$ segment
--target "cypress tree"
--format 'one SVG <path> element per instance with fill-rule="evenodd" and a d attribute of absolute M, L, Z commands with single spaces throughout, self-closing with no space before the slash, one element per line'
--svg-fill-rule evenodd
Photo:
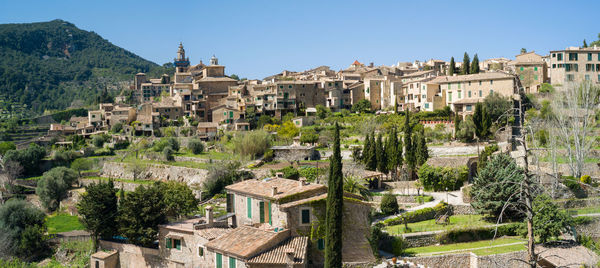
<path fill-rule="evenodd" d="M 483 137 L 488 137 L 491 133 L 490 134 L 490 129 L 492 125 L 492 121 L 491 116 L 486 107 L 483 107 L 482 112 L 483 117 L 482 118 L 482 123 L 483 131 L 482 133 Z"/>
<path fill-rule="evenodd" d="M 412 135 L 412 129 L 410 125 L 410 113 L 407 109 L 406 115 L 405 113 L 404 134 L 404 146 L 405 160 L 408 167 L 409 174 L 411 174 L 415 167 L 415 153 L 413 148 Z"/>
<path fill-rule="evenodd" d="M 456 140 L 460 127 L 460 121 L 461 119 L 458 113 L 455 113 L 454 124 L 454 137 Z"/>
<path fill-rule="evenodd" d="M 398 140 L 396 128 L 392 128 L 389 133 L 388 136 L 386 147 L 386 153 L 389 160 L 388 163 L 388 168 L 390 172 L 391 170 L 392 177 L 395 177 L 397 169 L 399 165 L 398 162 L 399 164 L 398 158 L 402 159 L 400 158 L 403 156 L 401 154 L 402 150 L 403 149 L 398 147 Z M 398 154 L 398 149 L 400 149 L 400 154 Z"/>
<path fill-rule="evenodd" d="M 475 54 L 473 59 L 471 63 L 470 69 L 470 73 L 472 74 L 476 74 L 480 72 L 479 65 L 479 61 L 478 56 L 479 55 Z"/>
<path fill-rule="evenodd" d="M 335 128 L 333 152 L 332 156 L 330 159 L 330 170 L 328 184 L 328 193 L 326 203 L 326 226 L 325 249 L 325 262 L 324 267 L 329 268 L 342 267 L 342 227 L 343 205 L 343 186 L 342 163 L 340 148 L 339 126 L 336 122 Z"/>
<path fill-rule="evenodd" d="M 382 134 L 379 134 L 378 137 L 376 144 L 378 144 L 376 146 L 377 170 L 387 175 L 388 171 L 388 166 L 387 161 L 388 163 L 387 155 L 384 146 L 383 141 Z"/>
<path fill-rule="evenodd" d="M 484 115 L 483 106 L 481 102 L 478 102 L 475 107 L 475 110 L 473 116 L 473 122 L 475 126 L 475 135 L 481 140 L 484 136 L 485 132 L 484 119 Z"/>
<path fill-rule="evenodd" d="M 366 157 L 367 157 L 365 164 L 367 170 L 371 170 L 372 171 L 376 170 L 377 166 L 376 147 L 375 137 L 375 133 L 373 131 L 370 136 L 369 145 L 370 143 L 369 150 L 369 151 Z"/>
<path fill-rule="evenodd" d="M 417 157 L 416 155 L 417 166 L 422 166 L 428 159 L 429 158 L 428 149 L 424 132 L 424 128 L 421 128 L 417 136 L 418 138 L 415 139 L 416 145 Z"/>
<path fill-rule="evenodd" d="M 583 43 L 583 48 L 587 48 L 588 46 L 586 41 L 584 38 Z"/>
<path fill-rule="evenodd" d="M 369 153 L 370 147 L 370 142 L 369 133 L 367 133 L 364 140 L 362 154 L 360 159 L 362 163 L 366 163 L 366 160 Z"/>
<path fill-rule="evenodd" d="M 461 68 L 461 75 L 464 75 L 469 74 L 470 68 L 470 58 L 466 51 L 464 54 L 463 61 Z"/>
<path fill-rule="evenodd" d="M 449 77 L 450 76 L 454 75 L 456 66 L 455 61 L 453 57 L 452 56 L 449 64 L 448 72 L 447 72 Z"/>

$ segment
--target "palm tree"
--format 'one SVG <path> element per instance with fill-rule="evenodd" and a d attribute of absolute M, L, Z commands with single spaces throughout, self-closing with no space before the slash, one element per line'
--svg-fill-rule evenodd
<path fill-rule="evenodd" d="M 361 196 L 367 200 L 371 200 L 372 196 L 372 194 L 369 190 L 361 181 L 361 180 L 353 176 L 346 176 L 344 179 L 344 183 L 343 188 L 345 192 L 347 192 L 360 195 Z"/>

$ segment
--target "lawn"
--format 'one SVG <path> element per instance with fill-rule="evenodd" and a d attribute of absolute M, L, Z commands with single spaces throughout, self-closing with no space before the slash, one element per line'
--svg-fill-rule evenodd
<path fill-rule="evenodd" d="M 526 241 L 516 238 L 508 237 L 504 237 L 493 240 L 487 240 L 472 242 L 461 243 L 442 245 L 437 245 L 422 247 L 410 248 L 405 251 L 406 254 L 411 255 L 436 255 L 445 254 L 450 251 L 454 253 L 459 253 L 472 252 L 478 255 L 488 255 L 504 253 L 522 250 L 526 249 L 525 248 Z M 489 247 L 491 246 L 497 246 L 495 247 Z"/>
<path fill-rule="evenodd" d="M 578 208 L 568 209 L 566 210 L 569 215 L 579 215 L 596 213 L 600 213 L 600 206 L 596 206 L 598 207 L 592 207 Z"/>
<path fill-rule="evenodd" d="M 446 230 L 459 227 L 472 227 L 490 225 L 495 224 L 483 220 L 483 216 L 479 215 L 454 215 L 450 217 L 450 223 L 447 225 L 436 224 L 434 219 L 430 220 L 412 223 L 408 224 L 409 231 L 407 232 L 403 224 L 390 226 L 386 227 L 385 230 L 389 233 L 394 235 L 398 234 L 429 231 Z"/>
<path fill-rule="evenodd" d="M 76 230 L 83 230 L 84 226 L 79 222 L 78 216 L 72 216 L 66 213 L 56 213 L 47 217 L 46 222 L 48 229 L 48 233 L 52 234 Z"/>

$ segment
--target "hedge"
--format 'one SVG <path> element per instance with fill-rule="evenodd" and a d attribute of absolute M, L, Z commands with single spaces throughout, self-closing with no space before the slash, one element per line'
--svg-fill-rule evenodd
<path fill-rule="evenodd" d="M 445 202 L 441 202 L 433 207 L 425 208 L 409 212 L 404 213 L 399 217 L 387 219 L 382 222 L 387 226 L 403 224 L 405 218 L 407 221 L 407 223 L 412 223 L 417 222 L 434 219 L 436 216 L 444 214 L 448 211 L 448 207 Z"/>
<path fill-rule="evenodd" d="M 496 226 L 484 227 L 463 228 L 453 229 L 442 233 L 437 236 L 437 240 L 442 244 L 446 244 L 466 242 L 493 239 L 494 237 L 511 236 L 523 235 L 526 232 L 524 224 L 520 223 L 511 223 L 507 224 L 498 226 L 496 231 Z"/>
<path fill-rule="evenodd" d="M 458 190 L 464 183 L 468 178 L 468 169 L 466 166 L 454 167 L 433 167 L 425 163 L 419 169 L 418 173 L 419 179 L 425 190 L 430 191 Z"/>

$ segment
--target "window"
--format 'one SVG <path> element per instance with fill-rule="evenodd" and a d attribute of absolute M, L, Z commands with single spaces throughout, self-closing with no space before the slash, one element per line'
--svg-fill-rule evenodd
<path fill-rule="evenodd" d="M 181 240 L 179 239 L 173 239 L 174 248 L 179 249 L 177 250 L 181 250 Z"/>
<path fill-rule="evenodd" d="M 448 101 L 451 102 L 452 100 L 452 92 L 448 92 Z"/>
<path fill-rule="evenodd" d="M 166 238 L 165 245 L 165 247 L 170 249 L 171 247 L 172 249 L 172 242 L 171 238 Z"/>
<path fill-rule="evenodd" d="M 199 257 L 203 257 L 204 255 L 204 248 L 200 246 L 198 248 L 198 255 Z"/>
<path fill-rule="evenodd" d="M 252 217 L 252 202 L 251 204 L 252 199 L 249 197 L 247 197 L 247 216 L 250 220 Z"/>
<path fill-rule="evenodd" d="M 301 224 L 309 224 L 310 222 L 310 209 L 301 209 Z"/>
<path fill-rule="evenodd" d="M 424 105 L 427 110 L 429 107 L 429 103 L 425 103 L 425 105 Z"/>
<path fill-rule="evenodd" d="M 100 268 L 100 263 L 97 259 L 95 262 L 95 268 Z"/>
<path fill-rule="evenodd" d="M 447 86 L 448 90 L 452 89 L 451 88 L 451 86 L 450 82 Z"/>
<path fill-rule="evenodd" d="M 318 238 L 317 244 L 317 248 L 320 250 L 324 250 L 325 243 L 323 239 L 321 237 L 319 240 Z"/>
<path fill-rule="evenodd" d="M 566 79 L 568 81 L 574 81 L 574 75 L 572 74 L 567 74 Z"/>
<path fill-rule="evenodd" d="M 562 53 L 558 53 L 557 55 L 557 59 L 558 61 L 562 61 L 562 58 L 563 54 Z"/>
<path fill-rule="evenodd" d="M 232 257 L 229 257 L 229 266 L 227 267 L 231 268 L 235 268 L 236 266 L 236 259 Z"/>
<path fill-rule="evenodd" d="M 282 89 L 283 89 L 283 85 L 280 85 L 279 88 Z"/>
<path fill-rule="evenodd" d="M 534 71 L 538 71 L 538 67 L 534 67 Z"/>
<path fill-rule="evenodd" d="M 462 95 L 461 97 L 461 91 L 456 92 L 458 93 L 458 99 L 461 99 Z"/>
<path fill-rule="evenodd" d="M 556 68 L 556 64 L 552 64 L 552 67 L 553 69 Z"/>
<path fill-rule="evenodd" d="M 166 245 L 165 247 L 169 249 L 174 248 L 181 250 L 181 241 L 180 239 L 166 238 L 165 245 Z"/>
<path fill-rule="evenodd" d="M 534 75 L 534 80 L 538 80 L 538 75 Z"/>
<path fill-rule="evenodd" d="M 290 85 L 287 87 L 291 89 L 292 87 L 292 85 Z"/>
<path fill-rule="evenodd" d="M 568 54 L 569 60 L 570 61 L 577 61 L 578 59 L 578 54 L 576 53 L 570 53 Z"/>
<path fill-rule="evenodd" d="M 468 85 L 471 86 L 471 81 L 470 82 L 469 80 Z"/>
<path fill-rule="evenodd" d="M 461 89 L 461 83 L 458 83 L 458 89 Z"/>
<path fill-rule="evenodd" d="M 218 253 L 216 253 L 216 263 L 215 261 L 216 268 L 220 268 L 224 267 L 222 265 L 222 254 Z"/>
<path fill-rule="evenodd" d="M 235 211 L 235 195 L 233 194 L 229 194 L 229 192 L 226 196 L 226 211 L 230 213 L 236 212 Z"/>
<path fill-rule="evenodd" d="M 493 84 L 493 80 L 490 80 L 490 85 L 492 85 Z"/>
<path fill-rule="evenodd" d="M 471 91 L 468 91 L 468 97 L 471 98 Z"/>
<path fill-rule="evenodd" d="M 479 90 L 479 97 L 482 97 L 482 90 Z"/>
<path fill-rule="evenodd" d="M 556 57 L 556 53 L 552 53 L 552 57 L 555 58 Z"/>
<path fill-rule="evenodd" d="M 466 105 L 466 111 L 471 111 L 472 109 L 472 105 Z"/>
<path fill-rule="evenodd" d="M 585 76 L 585 80 L 588 81 L 590 80 L 590 77 L 587 73 Z"/>
<path fill-rule="evenodd" d="M 524 69 L 524 67 L 520 67 L 520 71 L 523 71 Z"/>
<path fill-rule="evenodd" d="M 592 53 L 588 53 L 588 61 L 592 61 Z"/>
<path fill-rule="evenodd" d="M 479 85 L 482 85 L 482 81 L 479 81 Z"/>

